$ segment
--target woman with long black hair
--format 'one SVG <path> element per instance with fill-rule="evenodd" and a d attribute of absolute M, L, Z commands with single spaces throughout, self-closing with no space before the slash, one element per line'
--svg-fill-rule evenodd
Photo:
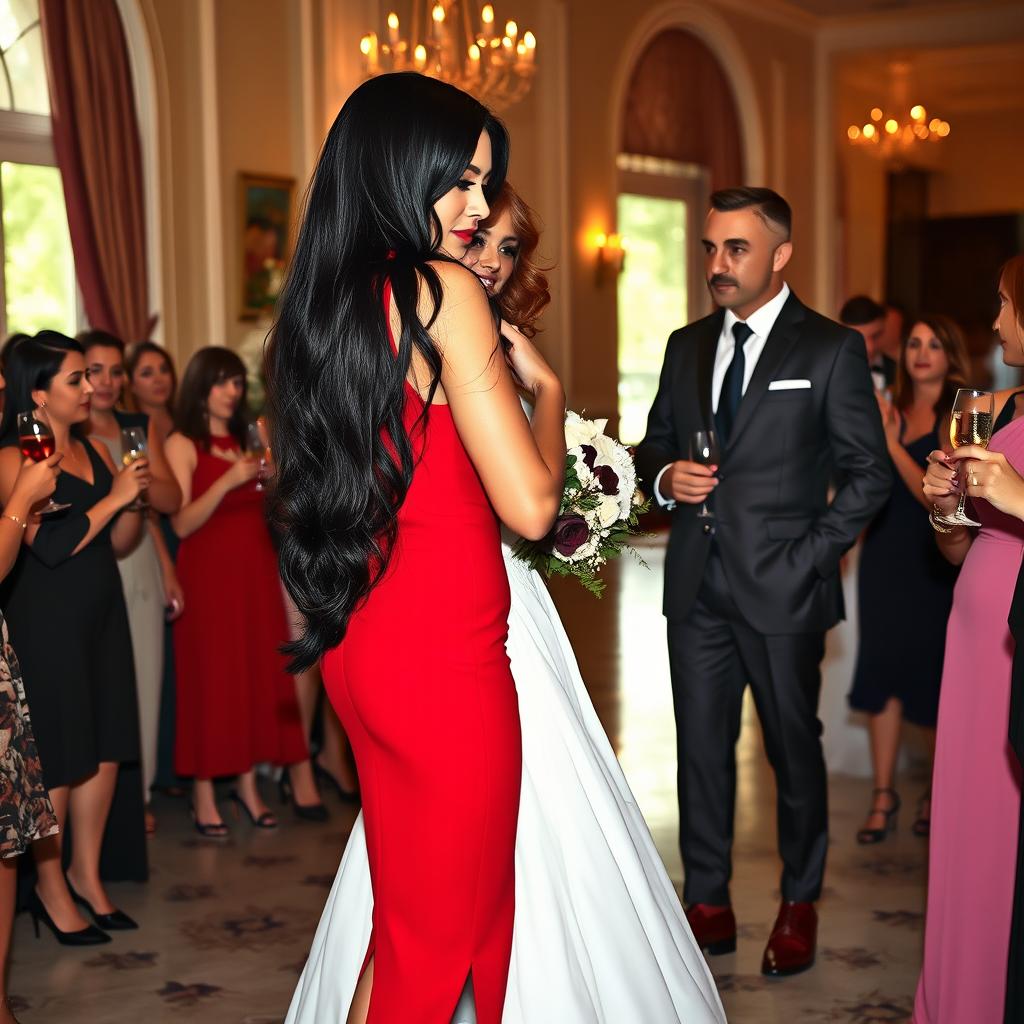
<path fill-rule="evenodd" d="M 514 943 L 502 1022 L 510 1024 L 556 1021 L 560 1024 L 593 1024 L 598 1021 L 684 1021 L 688 1024 L 724 1024 L 724 1015 L 709 968 L 690 931 L 676 893 L 590 699 L 569 640 L 541 575 L 512 554 L 517 538 L 505 534 L 502 549 L 511 597 L 507 645 L 522 720 L 523 778 L 516 845 L 516 918 Z M 356 820 L 285 1024 L 314 1024 L 339 1018 L 345 992 L 354 987 L 373 905 L 362 819 Z M 535 214 L 506 181 L 462 258 L 486 287 L 507 339 L 533 338 L 539 329 L 536 321 L 550 300 L 546 277 L 535 254 L 540 238 Z"/>
<path fill-rule="evenodd" d="M 292 651 L 297 668 L 322 658 L 325 685 L 351 740 L 360 776 L 374 901 L 373 926 L 358 986 L 336 1010 L 352 1024 L 449 1021 L 463 992 L 474 1001 L 479 1024 L 499 1024 L 504 1001 L 514 918 L 514 853 L 521 766 L 518 706 L 505 647 L 510 594 L 501 555 L 498 517 L 521 535 L 540 539 L 555 520 L 562 488 L 564 393 L 559 381 L 527 338 L 516 343 L 505 360 L 483 287 L 451 254 L 463 250 L 505 176 L 508 144 L 505 129 L 480 103 L 452 86 L 412 73 L 370 79 L 351 95 L 331 128 L 320 157 L 267 359 L 283 577 L 308 625 Z M 535 399 L 532 427 L 522 415 L 513 372 Z"/>

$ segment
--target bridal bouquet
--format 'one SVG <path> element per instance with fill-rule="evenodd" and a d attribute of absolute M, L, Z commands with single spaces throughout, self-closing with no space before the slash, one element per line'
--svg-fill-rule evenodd
<path fill-rule="evenodd" d="M 631 456 L 624 446 L 604 433 L 607 420 L 588 420 L 571 411 L 566 416 L 565 431 L 567 451 L 565 482 L 558 516 L 550 533 L 540 541 L 519 540 L 513 555 L 548 577 L 574 575 L 589 592 L 600 597 L 606 583 L 597 576 L 605 562 L 629 549 L 628 538 L 639 535 L 639 518 L 650 507 L 637 489 L 636 470 Z"/>

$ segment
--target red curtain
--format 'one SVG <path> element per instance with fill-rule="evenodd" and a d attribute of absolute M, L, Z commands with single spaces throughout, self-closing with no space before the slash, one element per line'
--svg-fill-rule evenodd
<path fill-rule="evenodd" d="M 665 30 L 654 38 L 638 61 L 631 80 L 624 113 L 623 134 L 623 152 L 656 157 L 705 166 L 709 169 L 712 189 L 741 185 L 744 180 L 743 153 L 736 106 L 731 87 L 715 55 L 695 36 L 683 30 Z"/>
<path fill-rule="evenodd" d="M 127 48 L 115 0 L 39 0 L 51 106 L 55 152 L 62 179 L 77 277 L 90 326 L 109 331 L 129 343 L 148 337 L 155 319 L 148 310 L 142 161 Z"/>

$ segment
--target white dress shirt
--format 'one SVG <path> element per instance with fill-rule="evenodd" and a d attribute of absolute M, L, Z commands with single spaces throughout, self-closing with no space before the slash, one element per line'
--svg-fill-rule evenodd
<path fill-rule="evenodd" d="M 752 332 L 744 344 L 745 368 L 741 394 L 745 394 L 767 339 L 791 292 L 785 281 L 780 292 L 750 315 L 746 321 Z M 716 349 L 712 378 L 712 410 L 717 413 L 724 378 L 735 352 L 735 341 L 732 330 L 738 319 L 732 310 L 726 310 Z M 659 505 L 671 511 L 677 502 L 663 497 L 660 490 L 660 481 L 671 463 L 662 468 L 655 479 L 654 488 L 655 497 Z"/>

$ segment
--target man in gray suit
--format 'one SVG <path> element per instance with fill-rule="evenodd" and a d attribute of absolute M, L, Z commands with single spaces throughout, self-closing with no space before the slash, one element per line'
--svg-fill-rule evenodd
<path fill-rule="evenodd" d="M 807 969 L 814 961 L 818 923 L 814 903 L 820 896 L 828 840 L 826 776 L 817 714 L 824 635 L 844 614 L 839 567 L 841 557 L 887 499 L 892 481 L 884 435 L 861 336 L 809 309 L 788 289 L 783 274 L 791 255 L 791 211 L 784 198 L 765 188 L 735 188 L 714 193 L 703 236 L 706 278 L 718 311 L 672 334 L 668 341 L 660 385 L 636 459 L 642 483 L 674 515 L 666 559 L 664 600 L 677 731 L 680 832 L 688 920 L 699 944 L 713 954 L 735 950 L 736 926 L 729 895 L 736 776 L 734 747 L 740 731 L 742 692 L 751 684 L 777 784 L 782 903 L 761 964 L 764 974 L 786 975 Z M 704 465 L 690 457 L 694 432 L 715 430 L 721 452 L 718 465 Z M 697 513 L 706 501 L 712 517 Z"/>

